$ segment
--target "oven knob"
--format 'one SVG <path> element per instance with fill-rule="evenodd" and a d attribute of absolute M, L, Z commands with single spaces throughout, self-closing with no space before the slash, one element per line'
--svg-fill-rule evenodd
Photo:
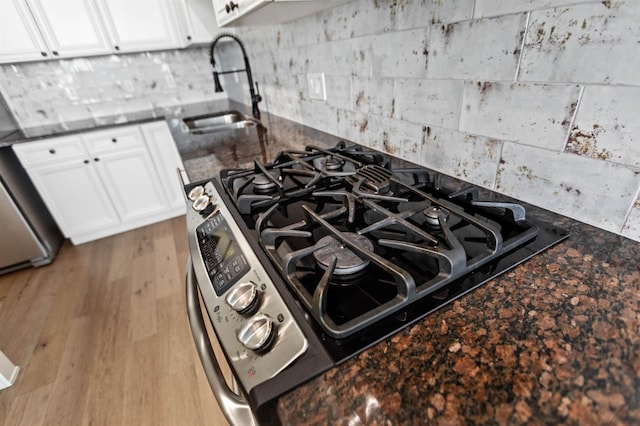
<path fill-rule="evenodd" d="M 204 187 L 202 186 L 196 186 L 189 191 L 188 197 L 191 201 L 195 201 L 196 199 L 204 194 Z"/>
<path fill-rule="evenodd" d="M 247 324 L 240 329 L 237 336 L 239 341 L 248 349 L 258 352 L 263 352 L 269 349 L 275 339 L 276 333 L 275 326 L 272 320 L 267 316 L 262 313 L 251 318 Z"/>
<path fill-rule="evenodd" d="M 258 299 L 258 293 L 256 285 L 251 282 L 244 282 L 237 285 L 228 295 L 226 299 L 227 304 L 235 311 L 241 314 L 248 314 L 252 312 L 257 305 Z"/>
<path fill-rule="evenodd" d="M 193 209 L 199 212 L 206 208 L 209 204 L 210 200 L 208 196 L 206 195 L 201 195 L 195 199 L 192 205 Z"/>

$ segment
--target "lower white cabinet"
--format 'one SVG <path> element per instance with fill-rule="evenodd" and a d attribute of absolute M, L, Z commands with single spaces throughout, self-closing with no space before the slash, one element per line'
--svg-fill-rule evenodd
<path fill-rule="evenodd" d="M 139 125 L 125 126 L 104 130 L 13 145 L 14 150 L 62 231 L 75 245 L 184 214 L 185 206 L 176 171 L 182 164 L 165 121 L 160 121 Z"/>

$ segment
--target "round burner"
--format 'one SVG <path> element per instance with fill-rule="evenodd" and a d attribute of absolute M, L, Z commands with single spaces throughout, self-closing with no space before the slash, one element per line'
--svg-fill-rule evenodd
<path fill-rule="evenodd" d="M 438 218 L 441 213 L 444 218 L 444 222 L 447 222 L 450 216 L 450 212 L 446 209 L 436 206 L 432 206 L 422 211 L 426 218 L 426 223 L 433 226 L 440 226 Z"/>
<path fill-rule="evenodd" d="M 276 188 L 277 184 L 270 179 L 264 174 L 257 174 L 254 178 L 253 182 L 254 192 L 261 193 L 266 193 L 273 192 Z M 270 170 L 269 175 L 275 179 L 278 179 L 278 173 Z"/>
<path fill-rule="evenodd" d="M 325 270 L 329 267 L 334 258 L 337 258 L 334 274 L 340 276 L 354 274 L 362 270 L 369 264 L 370 260 L 362 258 L 331 235 L 327 235 L 318 241 L 319 244 L 328 243 L 328 245 L 314 252 L 313 256 L 320 267 Z M 373 251 L 373 244 L 370 240 L 363 236 L 355 233 L 343 233 L 349 241 L 361 248 L 366 250 Z"/>
<path fill-rule="evenodd" d="M 344 164 L 344 160 L 341 159 L 336 157 L 330 156 L 323 161 L 325 166 L 326 170 L 331 171 L 337 171 L 341 170 Z"/>

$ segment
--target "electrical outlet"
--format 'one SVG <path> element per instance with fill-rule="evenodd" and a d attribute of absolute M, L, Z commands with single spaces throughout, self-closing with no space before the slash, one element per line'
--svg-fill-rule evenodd
<path fill-rule="evenodd" d="M 307 73 L 308 90 L 310 99 L 316 99 L 326 101 L 326 91 L 324 73 Z"/>

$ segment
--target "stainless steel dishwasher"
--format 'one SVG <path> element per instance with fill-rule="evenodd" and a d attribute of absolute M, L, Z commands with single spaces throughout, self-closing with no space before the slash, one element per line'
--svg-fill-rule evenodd
<path fill-rule="evenodd" d="M 0 147 L 0 225 L 1 229 L 0 248 L 0 274 L 30 266 L 39 266 L 50 263 L 55 256 L 63 240 L 63 236 L 27 175 L 10 147 Z"/>

